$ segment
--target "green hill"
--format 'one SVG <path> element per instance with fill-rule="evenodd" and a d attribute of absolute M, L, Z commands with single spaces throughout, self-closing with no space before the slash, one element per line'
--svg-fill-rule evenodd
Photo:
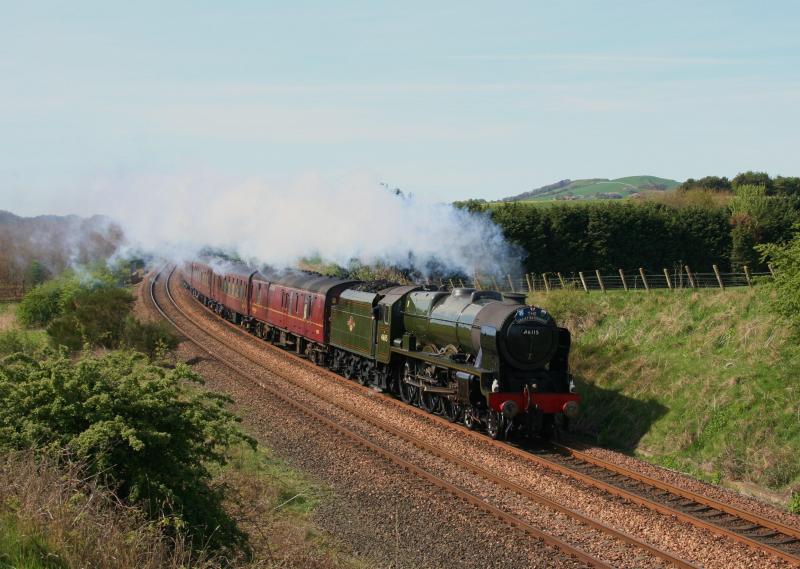
<path fill-rule="evenodd" d="M 619 199 L 650 190 L 660 191 L 672 189 L 679 185 L 678 181 L 653 176 L 641 175 L 610 179 L 600 178 L 573 180 L 567 179 L 500 200 L 501 202 L 520 201 L 579 200 L 590 199 Z"/>

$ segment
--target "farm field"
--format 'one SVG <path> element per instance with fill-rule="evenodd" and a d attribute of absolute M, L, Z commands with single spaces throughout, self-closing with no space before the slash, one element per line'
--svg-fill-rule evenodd
<path fill-rule="evenodd" d="M 546 202 L 555 200 L 564 201 L 571 201 L 566 198 L 575 199 L 607 199 L 607 194 L 615 194 L 625 198 L 634 194 L 649 191 L 669 190 L 677 187 L 679 182 L 669 179 L 645 175 L 631 176 L 614 179 L 596 178 L 572 180 L 566 180 L 526 192 L 519 195 L 501 200 L 501 202 L 515 201 L 522 202 Z"/>
<path fill-rule="evenodd" d="M 576 426 L 593 442 L 632 453 L 655 463 L 742 490 L 760 493 L 757 487 L 765 488 L 769 498 L 786 504 L 800 481 L 800 424 L 796 410 L 800 407 L 800 391 L 788 380 L 800 374 L 800 350 L 785 320 L 769 312 L 764 292 L 756 288 L 720 291 L 656 291 L 633 294 L 616 293 L 600 294 L 555 293 L 534 295 L 528 299 L 549 309 L 573 334 L 572 366 L 584 398 L 584 409 Z"/>

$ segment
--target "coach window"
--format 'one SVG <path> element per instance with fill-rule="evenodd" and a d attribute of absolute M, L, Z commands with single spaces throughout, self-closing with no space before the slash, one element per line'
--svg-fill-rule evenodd
<path fill-rule="evenodd" d="M 385 324 L 389 324 L 389 316 L 390 312 L 389 308 L 391 308 L 387 305 L 382 305 L 382 317 L 383 321 Z"/>
<path fill-rule="evenodd" d="M 312 296 L 306 296 L 306 300 L 305 301 L 303 318 L 307 320 L 309 316 L 311 309 Z"/>

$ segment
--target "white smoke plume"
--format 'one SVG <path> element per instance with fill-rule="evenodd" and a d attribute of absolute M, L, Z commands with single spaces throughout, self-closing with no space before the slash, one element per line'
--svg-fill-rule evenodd
<path fill-rule="evenodd" d="M 427 277 L 432 267 L 472 275 L 476 270 L 483 275 L 518 272 L 519 252 L 505 240 L 499 227 L 483 215 L 473 214 L 446 204 L 428 202 L 411 196 L 397 195 L 373 180 L 357 177 L 331 184 L 316 177 L 306 177 L 284 185 L 254 179 L 234 181 L 211 177 L 173 175 L 98 182 L 95 194 L 100 208 L 122 225 L 130 244 L 171 259 L 188 259 L 207 247 L 231 251 L 252 262 L 279 267 L 293 267 L 301 258 L 318 257 L 323 261 L 345 266 L 353 259 L 368 265 L 376 263 L 414 269 Z"/>

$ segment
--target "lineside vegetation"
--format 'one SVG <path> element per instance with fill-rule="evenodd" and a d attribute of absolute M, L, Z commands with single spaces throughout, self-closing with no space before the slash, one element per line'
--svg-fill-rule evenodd
<path fill-rule="evenodd" d="M 774 312 L 776 294 L 766 288 L 753 289 L 656 291 L 637 293 L 580 294 L 566 291 L 535 295 L 528 300 L 549 308 L 561 325 L 566 325 L 573 333 L 572 365 L 583 397 L 583 411 L 575 427 L 598 444 L 637 454 L 646 459 L 717 483 L 752 483 L 780 493 L 791 507 L 797 509 L 800 490 L 800 416 L 800 392 L 794 379 L 800 375 L 800 346 L 788 319 Z"/>
<path fill-rule="evenodd" d="M 12 313 L 5 307 L 0 335 L 0 566 L 58 569 L 74 567 L 352 567 L 358 564 L 315 531 L 308 515 L 324 492 L 261 448 L 239 425 L 239 419 L 229 410 L 230 398 L 202 388 L 203 379 L 168 353 L 178 340 L 161 325 L 137 321 L 131 311 L 133 296 L 114 276 L 102 271 L 70 271 L 33 289 L 15 310 L 17 321 L 7 318 Z"/>

